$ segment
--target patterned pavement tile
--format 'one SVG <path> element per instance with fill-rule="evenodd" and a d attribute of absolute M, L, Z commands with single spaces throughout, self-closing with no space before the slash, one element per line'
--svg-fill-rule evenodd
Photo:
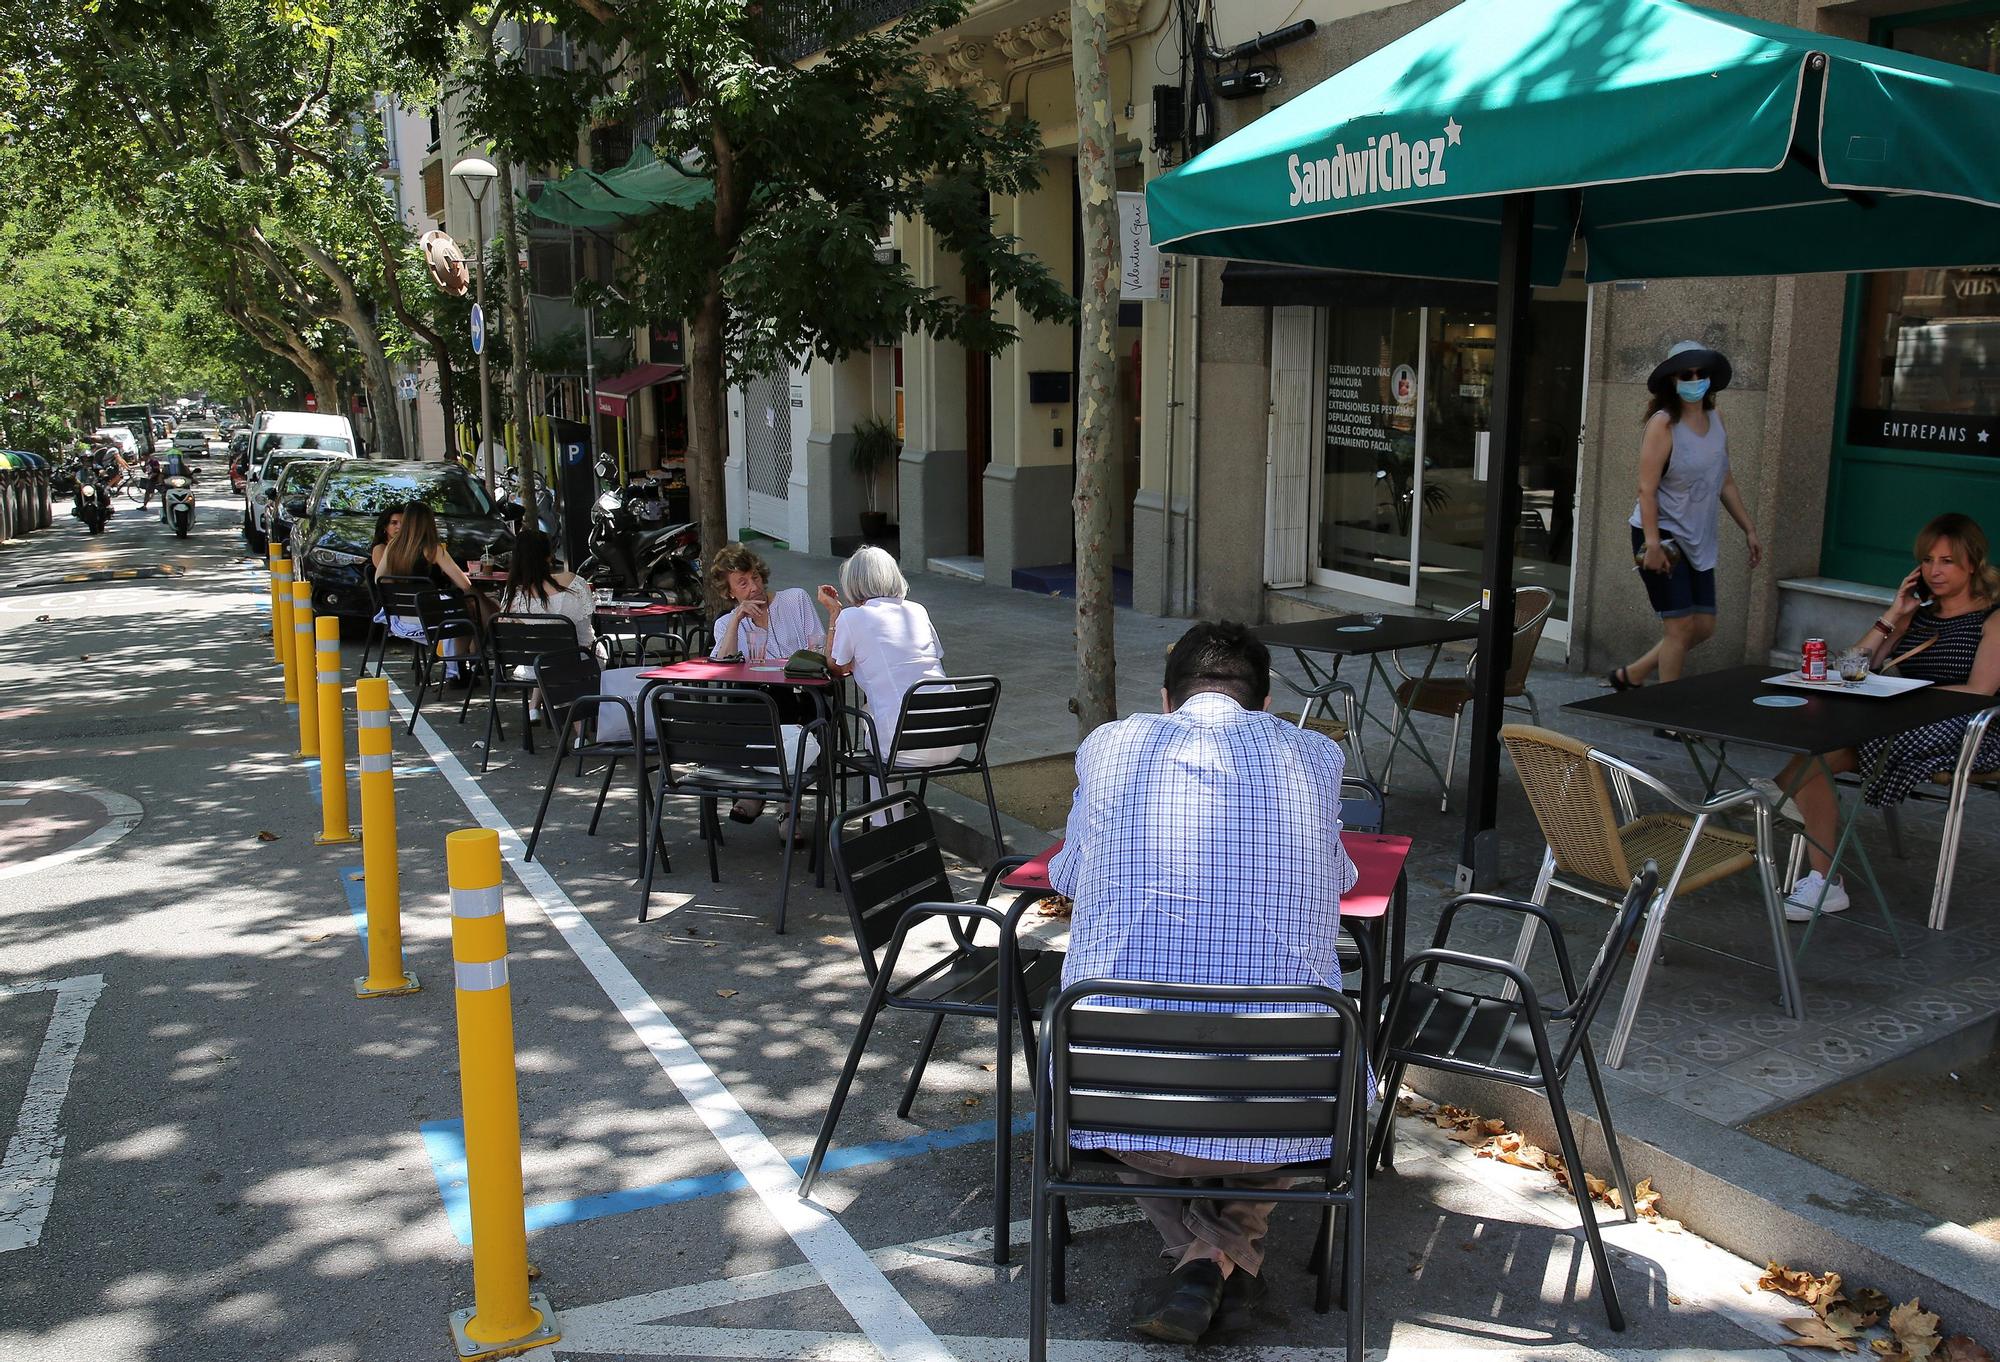
<path fill-rule="evenodd" d="M 1777 1046 L 1778 1050 L 1795 1055 L 1837 1075 L 1846 1075 L 1866 1068 L 1887 1057 L 1890 1052 L 1879 1044 L 1833 1031 L 1822 1031 L 1815 1034 L 1800 1036 Z"/>
<path fill-rule="evenodd" d="M 1803 1034 L 1813 1024 L 1796 1020 L 1778 1008 L 1774 998 L 1769 1011 L 1731 1019 L 1721 1028 L 1739 1033 L 1761 1046 L 1774 1046 Z"/>
<path fill-rule="evenodd" d="M 1763 1111 L 1780 1105 L 1777 1098 L 1741 1082 L 1716 1074 L 1708 1074 L 1691 1082 L 1669 1090 L 1661 1095 L 1664 1100 L 1721 1124 L 1734 1126 Z"/>
<path fill-rule="evenodd" d="M 1674 991 L 1669 999 L 1661 999 L 1672 1009 L 1709 1026 L 1718 1025 L 1753 1014 L 1758 1010 L 1758 1005 L 1738 992 L 1726 992 L 1702 984 Z M 1649 990 L 1667 982 L 1664 974 L 1656 973 L 1649 981 Z"/>
<path fill-rule="evenodd" d="M 1943 1030 L 1943 1026 L 1883 1009 L 1857 1013 L 1842 1020 L 1839 1029 L 1892 1051 L 1909 1050 Z"/>
<path fill-rule="evenodd" d="M 1635 1043 L 1628 1045 L 1622 1069 L 1604 1071 L 1607 1084 L 1618 1080 L 1656 1095 L 1709 1074 L 1708 1069 L 1685 1058 L 1647 1045 Z"/>
<path fill-rule="evenodd" d="M 1835 1077 L 1833 1072 L 1783 1050 L 1763 1050 L 1723 1067 L 1721 1073 L 1781 1099 L 1792 1100 L 1825 1086 Z"/>
<path fill-rule="evenodd" d="M 1905 998 L 1893 1007 L 1894 1011 L 1946 1030 L 1955 1029 L 1986 1009 L 1974 1000 L 1953 995 L 1957 990 L 1937 989 Z"/>
<path fill-rule="evenodd" d="M 1709 1068 L 1719 1068 L 1745 1056 L 1759 1048 L 1748 1038 L 1739 1033 L 1704 1027 L 1680 1033 L 1666 1041 L 1664 1048 L 1684 1059 Z"/>
<path fill-rule="evenodd" d="M 1630 1039 L 1652 1045 L 1659 1044 L 1694 1027 L 1692 1019 L 1657 1005 L 1657 994 L 1654 999 L 1642 1004 L 1634 1021 Z M 1608 1000 L 1600 1016 L 1615 1018 L 1617 1007 Z"/>
<path fill-rule="evenodd" d="M 1951 992 L 1991 1005 L 2000 1004 L 2000 976 L 1987 971 L 1959 977 L 1951 981 L 1949 986 Z"/>
<path fill-rule="evenodd" d="M 1837 987 L 1814 988 L 1807 985 L 1804 990 L 1804 1009 L 1808 1021 L 1820 1026 L 1839 1023 L 1841 1019 L 1853 1014 L 1859 1009 L 1859 1003 L 1845 991 Z"/>

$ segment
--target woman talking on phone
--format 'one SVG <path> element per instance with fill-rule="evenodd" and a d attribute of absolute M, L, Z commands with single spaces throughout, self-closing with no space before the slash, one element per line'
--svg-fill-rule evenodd
<path fill-rule="evenodd" d="M 1641 657 L 1609 673 L 1608 680 L 1616 691 L 1639 685 L 1656 672 L 1663 683 L 1680 679 L 1688 652 L 1713 635 L 1716 623 L 1716 566 L 1719 554 L 1719 506 L 1726 509 L 1745 534 L 1751 569 L 1761 563 L 1761 545 L 1730 470 L 1726 432 L 1714 396 L 1728 385 L 1733 372 L 1727 356 L 1689 340 L 1676 344 L 1648 378 L 1649 401 L 1640 455 L 1637 502 L 1629 521 L 1635 560 L 1653 608 L 1663 623 L 1663 638 Z"/>
<path fill-rule="evenodd" d="M 1988 540 L 1979 525 L 1965 514 L 1948 513 L 1931 520 L 1915 538 L 1916 568 L 1903 579 L 1892 602 L 1852 650 L 1866 655 L 1870 669 L 1883 670 L 1894 664 L 1902 677 L 1927 680 L 1939 688 L 1983 695 L 2000 693 L 2000 573 L 1988 560 Z M 1780 790 L 1791 791 L 1797 809 L 1782 810 L 1804 824 L 1811 872 L 1799 880 L 1784 905 L 1788 920 L 1809 921 L 1814 911 L 1841 912 L 1850 905 L 1843 883 L 1824 879 L 1838 833 L 1839 801 L 1824 772 L 1871 771 L 1864 799 L 1875 807 L 1902 802 L 1912 787 L 1955 764 L 1970 719 L 1960 718 L 1932 723 L 1852 749 L 1823 754 L 1824 765 L 1795 756 L 1775 782 Z M 2000 730 L 1986 736 L 1974 766 L 1978 771 L 2000 768 Z"/>

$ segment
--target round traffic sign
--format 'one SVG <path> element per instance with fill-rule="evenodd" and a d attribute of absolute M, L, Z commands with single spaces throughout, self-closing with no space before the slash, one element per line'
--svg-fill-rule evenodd
<path fill-rule="evenodd" d="M 483 353 L 485 334 L 485 325 L 483 309 L 476 303 L 471 310 L 470 326 L 472 347 L 474 354 Z"/>

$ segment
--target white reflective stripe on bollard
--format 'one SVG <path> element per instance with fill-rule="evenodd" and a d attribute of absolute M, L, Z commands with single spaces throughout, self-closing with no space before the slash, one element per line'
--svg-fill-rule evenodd
<path fill-rule="evenodd" d="M 507 962 L 504 957 L 493 961 L 472 963 L 464 962 L 453 962 L 456 987 L 461 991 L 487 991 L 506 986 L 508 982 Z"/>
<path fill-rule="evenodd" d="M 319 670 L 316 674 L 318 683 L 322 685 L 339 685 L 341 677 L 339 670 Z"/>
<path fill-rule="evenodd" d="M 363 728 L 384 729 L 388 728 L 390 724 L 390 715 L 388 711 L 363 709 L 358 712 L 358 726 Z"/>
<path fill-rule="evenodd" d="M 452 916 L 460 918 L 477 918 L 498 915 L 503 911 L 502 888 L 497 885 L 489 888 L 479 889 L 464 889 L 454 888 L 450 891 Z"/>
<path fill-rule="evenodd" d="M 389 773 L 392 769 L 392 756 L 386 753 L 378 754 L 359 754 L 359 769 L 362 774 L 379 773 Z"/>

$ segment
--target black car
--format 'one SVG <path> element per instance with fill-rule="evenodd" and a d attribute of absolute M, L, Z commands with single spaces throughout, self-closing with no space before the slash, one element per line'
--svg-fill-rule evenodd
<path fill-rule="evenodd" d="M 480 556 L 500 557 L 512 552 L 512 533 L 483 485 L 453 462 L 339 460 L 323 475 L 309 497 L 296 497 L 283 509 L 294 527 L 290 544 L 311 585 L 315 612 L 363 619 L 372 613 L 367 587 L 367 571 L 376 523 L 381 514 L 417 500 L 433 508 L 448 552 L 462 564 Z"/>

